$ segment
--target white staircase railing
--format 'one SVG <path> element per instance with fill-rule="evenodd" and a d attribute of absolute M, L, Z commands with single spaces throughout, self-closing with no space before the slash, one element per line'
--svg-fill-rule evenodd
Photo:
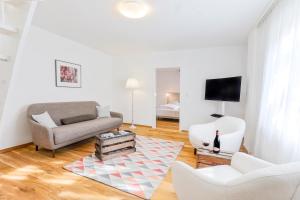
<path fill-rule="evenodd" d="M 30 25 L 32 19 L 33 13 L 29 12 L 34 12 L 37 2 L 33 0 L 0 0 L 0 56 L 0 119 L 1 119 L 10 82 L 11 78 L 13 74 L 13 70 L 17 57 L 20 46 L 21 41 L 24 34 L 26 23 L 28 26 L 28 20 L 30 20 Z M 28 16 L 32 16 L 29 18 Z"/>

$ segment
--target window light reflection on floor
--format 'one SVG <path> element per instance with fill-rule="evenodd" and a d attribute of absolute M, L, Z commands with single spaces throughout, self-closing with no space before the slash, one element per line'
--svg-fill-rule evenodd
<path fill-rule="evenodd" d="M 54 184 L 57 185 L 55 184 L 66 185 L 71 185 L 75 183 L 77 181 L 75 180 L 70 179 L 66 179 L 62 177 L 60 178 L 44 179 L 43 178 L 43 182 L 50 184 Z"/>
<path fill-rule="evenodd" d="M 77 193 L 70 191 L 63 191 L 59 193 L 59 197 L 67 199 L 82 199 L 97 200 L 101 199 L 110 200 L 121 200 L 125 198 L 121 197 L 123 198 L 110 196 L 109 197 L 101 194 L 102 193 L 93 194 L 81 193 L 75 192 Z"/>
<path fill-rule="evenodd" d="M 21 181 L 22 180 L 26 180 L 27 178 L 27 176 L 19 175 L 1 175 L 0 177 L 0 181 L 1 179 L 14 180 Z"/>

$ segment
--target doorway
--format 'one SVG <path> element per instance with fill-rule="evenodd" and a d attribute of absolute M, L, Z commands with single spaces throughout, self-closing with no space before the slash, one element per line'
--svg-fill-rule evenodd
<path fill-rule="evenodd" d="M 156 71 L 156 127 L 159 128 L 173 130 L 178 130 L 180 129 L 179 125 L 180 121 L 180 68 L 157 68 Z"/>

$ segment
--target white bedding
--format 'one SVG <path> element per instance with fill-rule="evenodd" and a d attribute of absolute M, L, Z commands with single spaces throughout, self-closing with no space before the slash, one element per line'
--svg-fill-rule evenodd
<path fill-rule="evenodd" d="M 166 105 L 161 105 L 160 104 L 159 109 L 166 110 L 170 110 L 179 111 L 179 104 L 164 104 Z"/>
<path fill-rule="evenodd" d="M 174 102 L 176 103 L 171 103 L 158 106 L 157 109 L 157 117 L 160 118 L 166 118 L 175 119 L 179 119 L 179 116 L 180 106 L 178 102 Z"/>

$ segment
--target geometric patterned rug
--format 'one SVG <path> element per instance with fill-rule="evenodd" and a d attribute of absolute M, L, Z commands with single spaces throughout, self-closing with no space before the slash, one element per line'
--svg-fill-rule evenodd
<path fill-rule="evenodd" d="M 105 184 L 123 191 L 145 199 L 151 199 L 152 196 L 155 190 L 166 175 L 170 167 L 180 152 L 184 144 L 181 142 L 176 142 L 141 136 L 136 136 L 136 152 L 109 160 L 101 161 L 93 154 L 76 161 L 65 166 L 64 167 L 65 169 L 74 173 L 94 180 Z"/>

